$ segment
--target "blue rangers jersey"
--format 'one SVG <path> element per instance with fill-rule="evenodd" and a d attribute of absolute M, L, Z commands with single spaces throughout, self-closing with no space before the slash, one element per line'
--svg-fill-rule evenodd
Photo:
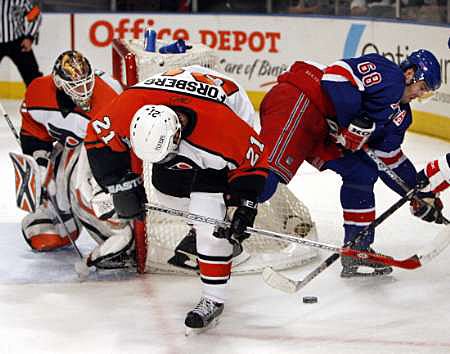
<path fill-rule="evenodd" d="M 360 57 L 340 60 L 327 67 L 321 81 L 322 88 L 334 106 L 336 117 L 336 121 L 339 127 L 347 127 L 354 118 L 363 116 L 367 117 L 375 123 L 376 127 L 369 140 L 369 145 L 386 164 L 392 168 L 411 184 L 415 184 L 415 168 L 403 154 L 401 148 L 405 133 L 412 122 L 412 117 L 410 105 L 400 103 L 403 94 L 406 86 L 404 75 L 400 67 L 391 61 L 378 54 L 369 54 Z M 392 189 L 398 189 L 383 178 Z"/>

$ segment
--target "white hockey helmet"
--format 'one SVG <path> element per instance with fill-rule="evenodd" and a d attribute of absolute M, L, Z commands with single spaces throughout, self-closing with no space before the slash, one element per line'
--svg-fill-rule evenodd
<path fill-rule="evenodd" d="M 70 50 L 64 52 L 58 56 L 53 68 L 52 74 L 54 82 L 57 88 L 64 91 L 64 93 L 70 97 L 74 103 L 82 109 L 86 111 L 90 111 L 90 101 L 93 93 L 95 81 L 94 72 L 88 60 L 80 53 L 74 50 Z"/>
<path fill-rule="evenodd" d="M 167 161 L 172 158 L 177 154 L 179 144 L 181 136 L 181 125 L 177 115 L 171 108 L 163 105 L 145 105 L 136 111 L 130 125 L 130 140 L 132 148 L 136 155 L 142 160 L 154 163 L 161 163 Z"/>

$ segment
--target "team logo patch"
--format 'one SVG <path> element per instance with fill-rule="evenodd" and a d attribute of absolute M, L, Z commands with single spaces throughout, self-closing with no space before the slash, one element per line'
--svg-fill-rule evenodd
<path fill-rule="evenodd" d="M 193 169 L 193 166 L 185 162 L 179 162 L 169 167 L 168 169 L 175 170 L 188 170 Z"/>
<path fill-rule="evenodd" d="M 286 164 L 289 165 L 291 165 L 294 161 L 293 157 L 289 156 L 287 156 L 286 160 Z"/>
<path fill-rule="evenodd" d="M 402 110 L 402 111 L 395 115 L 393 119 L 392 119 L 395 125 L 400 126 L 404 120 L 406 116 L 406 111 Z"/>

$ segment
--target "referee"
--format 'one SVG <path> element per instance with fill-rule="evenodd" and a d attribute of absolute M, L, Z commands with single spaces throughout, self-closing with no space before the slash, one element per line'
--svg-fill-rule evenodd
<path fill-rule="evenodd" d="M 40 71 L 34 54 L 32 48 L 33 41 L 37 39 L 38 32 L 41 21 L 41 13 L 39 8 L 33 0 L 0 0 L 0 61 L 6 56 L 11 59 L 18 69 L 27 87 L 35 77 L 42 76 Z"/>

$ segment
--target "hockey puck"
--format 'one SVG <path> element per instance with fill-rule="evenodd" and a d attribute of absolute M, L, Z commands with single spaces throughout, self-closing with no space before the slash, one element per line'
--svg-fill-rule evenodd
<path fill-rule="evenodd" d="M 311 304 L 316 303 L 318 302 L 318 298 L 315 296 L 304 296 L 303 299 L 303 303 L 307 304 Z"/>

